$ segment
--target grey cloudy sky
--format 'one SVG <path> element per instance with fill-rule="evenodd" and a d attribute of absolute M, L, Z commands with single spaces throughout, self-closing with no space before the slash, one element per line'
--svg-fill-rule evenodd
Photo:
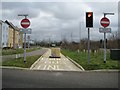
<path fill-rule="evenodd" d="M 23 17 L 18 17 L 18 14 L 29 14 L 28 18 L 30 19 L 31 23 L 30 29 L 31 27 L 32 29 L 31 39 L 43 40 L 48 40 L 49 38 L 52 40 L 60 40 L 64 38 L 71 40 L 71 36 L 73 40 L 78 41 L 80 37 L 81 38 L 87 38 L 87 30 L 85 26 L 85 12 L 88 11 L 92 11 L 94 14 L 94 26 L 90 31 L 90 36 L 91 40 L 98 40 L 103 38 L 103 33 L 99 33 L 99 27 L 101 27 L 100 22 L 100 20 L 103 16 L 103 12 L 113 12 L 116 14 L 113 16 L 107 16 L 110 20 L 111 22 L 109 27 L 112 29 L 112 33 L 113 33 L 118 30 L 118 0 L 115 0 L 111 2 L 107 2 L 111 0 L 105 0 L 102 2 L 34 2 L 36 1 L 28 2 L 15 2 L 14 0 L 11 2 L 2 2 L 2 19 L 3 21 L 7 20 L 11 22 L 15 25 L 19 27 L 21 27 L 20 24 L 21 19 L 25 18 Z M 80 30 L 81 27 L 81 32 Z M 106 34 L 109 35 L 111 34 Z"/>

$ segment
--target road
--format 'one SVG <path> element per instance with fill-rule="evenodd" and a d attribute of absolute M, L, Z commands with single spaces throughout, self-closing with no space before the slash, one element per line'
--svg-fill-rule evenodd
<path fill-rule="evenodd" d="M 81 71 L 63 71 L 52 71 L 34 70 L 26 70 L 8 69 L 2 69 L 2 84 L 3 88 L 117 88 L 118 86 L 118 72 L 97 72 L 91 71 L 93 72 Z"/>
<path fill-rule="evenodd" d="M 51 57 L 51 49 L 47 49 L 49 50 L 41 57 L 43 58 L 39 58 L 39 62 L 32 68 L 30 69 L 35 70 L 55 70 L 70 71 L 80 71 L 82 70 L 75 65 L 63 55 L 61 54 L 60 53 L 60 58 L 49 58 L 50 55 Z"/>

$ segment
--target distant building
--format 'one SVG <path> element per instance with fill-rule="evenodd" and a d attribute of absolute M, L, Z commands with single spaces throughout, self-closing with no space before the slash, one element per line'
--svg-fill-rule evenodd
<path fill-rule="evenodd" d="M 2 21 L 0 19 L 0 48 L 2 48 Z"/>
<path fill-rule="evenodd" d="M 13 25 L 12 23 L 7 21 L 7 19 L 5 22 L 1 20 L 0 21 L 0 48 L 15 48 L 13 49 L 18 48 L 22 48 L 23 46 L 23 33 L 21 33 L 19 28 L 18 27 Z"/>
<path fill-rule="evenodd" d="M 20 29 L 12 24 L 13 23 L 7 21 L 7 20 L 5 21 L 9 26 L 9 36 L 8 43 L 8 47 L 12 48 L 16 49 L 14 48 L 19 48 L 23 46 L 23 35 L 24 34 L 20 33 Z"/>
<path fill-rule="evenodd" d="M 9 32 L 8 34 L 9 26 L 10 25 L 8 25 L 4 22 L 1 20 L 0 21 L 0 33 L 1 33 L 0 37 L 0 41 L 1 43 L 0 48 L 3 48 L 8 47 L 8 36 Z"/>

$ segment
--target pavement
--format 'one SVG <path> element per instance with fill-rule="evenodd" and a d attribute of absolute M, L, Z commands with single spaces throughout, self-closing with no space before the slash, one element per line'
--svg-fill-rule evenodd
<path fill-rule="evenodd" d="M 52 70 L 67 71 L 82 71 L 82 69 L 78 67 L 67 58 L 62 54 L 60 54 L 60 58 L 49 58 L 50 55 L 51 57 L 51 49 L 48 49 L 48 50 L 43 56 L 38 59 L 37 63 L 35 62 L 36 63 L 32 65 L 30 69 L 33 70 Z"/>
<path fill-rule="evenodd" d="M 31 56 L 38 55 L 42 55 L 48 50 L 45 48 L 41 48 L 43 49 L 33 51 L 31 52 L 26 53 L 26 56 Z M 20 57 L 23 57 L 25 55 L 21 54 L 16 54 L 14 55 L 10 55 L 0 56 L 1 59 L 2 57 L 2 61 L 9 60 Z"/>

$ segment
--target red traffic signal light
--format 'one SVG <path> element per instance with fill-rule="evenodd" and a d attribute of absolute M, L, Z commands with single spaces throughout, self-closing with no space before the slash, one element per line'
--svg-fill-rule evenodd
<path fill-rule="evenodd" d="M 86 12 L 86 27 L 93 27 L 93 12 Z"/>
<path fill-rule="evenodd" d="M 89 12 L 88 15 L 88 17 L 91 17 L 92 16 L 92 12 Z"/>

